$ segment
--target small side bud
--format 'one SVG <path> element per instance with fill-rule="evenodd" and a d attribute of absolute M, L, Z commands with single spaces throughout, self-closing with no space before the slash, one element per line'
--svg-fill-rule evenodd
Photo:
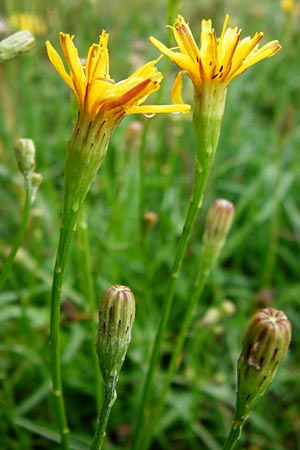
<path fill-rule="evenodd" d="M 209 210 L 207 215 L 204 234 L 203 239 L 203 244 L 212 243 L 218 243 L 218 245 L 223 246 L 224 243 L 230 228 L 232 224 L 234 213 L 234 205 L 230 201 L 223 199 L 216 199 L 213 203 Z"/>
<path fill-rule="evenodd" d="M 234 217 L 234 205 L 226 199 L 218 199 L 213 202 L 210 208 L 207 215 L 203 237 L 202 242 L 202 247 L 199 272 L 203 278 L 208 276 L 216 264 L 220 255 L 220 253 L 224 245 Z"/>
<path fill-rule="evenodd" d="M 15 33 L 0 41 L 0 62 L 6 62 L 11 60 L 20 54 L 22 54 L 30 51 L 34 48 L 36 43 L 35 39 L 30 32 L 26 30 L 22 30 Z"/>
<path fill-rule="evenodd" d="M 35 162 L 35 148 L 34 141 L 30 139 L 25 138 L 21 138 L 15 141 L 15 154 L 19 169 L 22 174 L 26 177 L 34 171 L 36 163 Z"/>
<path fill-rule="evenodd" d="M 117 379 L 126 355 L 131 339 L 131 331 L 135 316 L 135 298 L 132 292 L 128 287 L 119 285 L 111 285 L 105 292 L 102 299 L 99 310 L 99 318 L 98 331 L 96 341 L 96 350 L 98 355 L 99 363 L 103 378 L 105 383 L 109 383 L 112 379 Z"/>
<path fill-rule="evenodd" d="M 245 420 L 248 416 L 255 405 L 259 397 L 262 396 L 270 385 L 276 373 L 279 366 L 285 358 L 287 353 L 291 338 L 291 324 L 286 315 L 281 311 L 270 307 L 258 311 L 251 319 L 246 332 L 243 343 L 243 349 L 238 361 L 238 384 L 236 417 Z"/>

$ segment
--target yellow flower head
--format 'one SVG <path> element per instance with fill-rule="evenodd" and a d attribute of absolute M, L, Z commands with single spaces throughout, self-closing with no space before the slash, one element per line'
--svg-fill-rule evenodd
<path fill-rule="evenodd" d="M 155 66 L 159 58 L 144 65 L 128 78 L 117 83 L 109 77 L 109 57 L 107 44 L 109 35 L 104 29 L 97 44 L 93 44 L 89 49 L 86 61 L 84 65 L 80 59 L 72 37 L 68 34 L 60 32 L 60 42 L 70 73 L 67 72 L 60 57 L 49 41 L 46 42 L 46 47 L 50 61 L 66 83 L 74 92 L 78 100 L 79 110 L 93 119 L 100 114 L 111 117 L 116 124 L 125 114 L 137 113 L 152 114 L 170 112 L 185 112 L 189 110 L 189 105 L 148 105 L 140 106 L 151 93 L 159 89 L 163 76 Z"/>
<path fill-rule="evenodd" d="M 259 61 L 271 56 L 280 50 L 281 46 L 277 40 L 271 41 L 259 49 L 258 45 L 264 34 L 260 32 L 255 34 L 252 38 L 248 37 L 240 39 L 242 29 L 226 27 L 230 16 L 226 15 L 220 37 L 218 38 L 212 26 L 211 20 L 202 20 L 202 25 L 200 39 L 200 49 L 196 44 L 189 26 L 180 14 L 175 23 L 171 28 L 178 46 L 175 50 L 180 49 L 177 51 L 168 48 L 156 39 L 151 36 L 150 40 L 162 53 L 166 55 L 180 67 L 192 80 L 197 93 L 201 93 L 204 83 L 227 86 L 229 82 L 241 74 L 249 67 Z M 181 82 L 182 72 L 177 79 L 173 91 L 173 98 L 180 99 Z"/>

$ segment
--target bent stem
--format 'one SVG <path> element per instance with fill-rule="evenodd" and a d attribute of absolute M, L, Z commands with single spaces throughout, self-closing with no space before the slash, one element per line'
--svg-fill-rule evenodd
<path fill-rule="evenodd" d="M 62 450 L 69 450 L 69 432 L 66 415 L 65 404 L 63 394 L 61 375 L 60 356 L 60 303 L 63 277 L 70 246 L 79 210 L 75 211 L 71 210 L 63 213 L 59 240 L 53 277 L 51 300 L 50 336 L 51 360 L 51 388 L 55 401 L 56 412 L 61 438 Z"/>
<path fill-rule="evenodd" d="M 1 290 L 8 276 L 14 261 L 16 255 L 18 250 L 22 243 L 28 222 L 29 219 L 32 194 L 31 190 L 29 186 L 27 186 L 24 207 L 23 209 L 21 222 L 16 236 L 13 243 L 11 250 L 2 270 L 0 277 L 0 288 Z"/>
<path fill-rule="evenodd" d="M 115 402 L 117 397 L 116 390 L 117 378 L 114 378 L 112 381 L 104 386 L 104 398 L 102 407 L 97 420 L 96 430 L 91 446 L 91 450 L 101 450 L 104 441 L 107 424 L 112 408 Z"/>

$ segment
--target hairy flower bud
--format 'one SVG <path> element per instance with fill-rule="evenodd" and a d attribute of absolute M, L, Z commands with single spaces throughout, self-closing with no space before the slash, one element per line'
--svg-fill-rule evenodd
<path fill-rule="evenodd" d="M 19 169 L 22 174 L 26 176 L 34 171 L 35 167 L 35 145 L 33 139 L 21 138 L 15 141 L 15 154 Z"/>
<path fill-rule="evenodd" d="M 238 361 L 238 382 L 237 405 L 236 417 L 246 419 L 255 405 L 259 397 L 262 396 L 270 385 L 277 371 L 279 364 L 285 359 L 291 338 L 291 324 L 287 317 L 283 312 L 270 307 L 258 311 L 251 319 L 246 332 L 243 344 L 243 349 Z"/>
<path fill-rule="evenodd" d="M 0 42 L 0 63 L 8 61 L 23 53 L 28 52 L 34 48 L 36 43 L 35 39 L 29 31 L 25 30 L 21 30 L 9 36 Z"/>
<path fill-rule="evenodd" d="M 135 316 L 135 299 L 133 293 L 128 287 L 119 285 L 112 285 L 105 291 L 100 305 L 98 330 L 96 342 L 96 350 L 98 355 L 99 363 L 104 382 L 108 382 L 113 379 L 117 379 L 126 355 L 131 338 L 131 331 Z"/>

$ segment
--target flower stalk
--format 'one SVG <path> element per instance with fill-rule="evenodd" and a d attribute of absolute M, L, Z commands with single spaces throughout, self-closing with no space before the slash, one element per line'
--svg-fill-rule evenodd
<path fill-rule="evenodd" d="M 100 36 L 98 44 L 94 44 L 90 47 L 84 67 L 78 55 L 78 51 L 73 42 L 73 38 L 68 34 L 60 33 L 60 42 L 69 70 L 67 71 L 61 58 L 49 41 L 45 42 L 50 61 L 67 85 L 73 90 L 78 102 L 78 114 L 77 121 L 67 148 L 65 165 L 64 194 L 64 202 L 60 234 L 53 279 L 51 299 L 51 321 L 50 326 L 52 391 L 56 400 L 56 406 L 62 445 L 63 450 L 69 450 L 69 435 L 62 386 L 60 363 L 60 302 L 63 277 L 72 237 L 77 221 L 79 212 L 89 190 L 90 184 L 105 157 L 110 137 L 114 129 L 127 114 L 146 113 L 189 112 L 190 105 L 141 105 L 150 94 L 158 90 L 163 77 L 156 67 L 157 60 L 151 61 L 140 68 L 128 78 L 117 83 L 111 78 L 109 72 L 108 34 L 104 29 Z M 109 397 L 110 393 L 106 392 L 106 402 Z M 108 392 L 113 392 L 111 386 Z"/>
<path fill-rule="evenodd" d="M 143 435 L 143 442 L 140 450 L 145 450 L 149 448 L 154 430 L 157 422 L 163 409 L 164 403 L 174 374 L 178 366 L 178 358 L 182 349 L 195 312 L 195 308 L 202 294 L 203 290 L 208 278 L 215 266 L 219 257 L 232 223 L 234 214 L 234 207 L 232 203 L 224 199 L 217 199 L 210 208 L 207 217 L 202 243 L 202 247 L 198 271 L 191 294 L 187 299 L 183 316 L 178 335 L 167 370 L 162 388 L 154 410 L 151 415 L 151 419 L 149 424 Z"/>
<path fill-rule="evenodd" d="M 99 310 L 99 320 L 96 347 L 100 368 L 104 383 L 104 401 L 97 421 L 96 430 L 91 446 L 91 450 L 101 450 L 104 441 L 107 424 L 111 410 L 117 398 L 116 387 L 121 369 L 131 340 L 131 332 L 135 316 L 135 299 L 131 290 L 127 286 L 111 285 L 105 292 Z"/>
<path fill-rule="evenodd" d="M 175 292 L 177 282 L 181 269 L 187 246 L 199 211 L 201 207 L 205 189 L 214 157 L 220 131 L 221 121 L 220 117 L 211 116 L 207 116 L 202 108 L 205 103 L 200 101 L 196 98 L 197 104 L 194 111 L 193 118 L 195 145 L 194 179 L 190 201 L 182 232 L 179 239 L 177 246 L 166 295 L 163 302 L 160 321 L 154 344 L 152 350 L 149 368 L 146 376 L 138 415 L 138 419 L 133 444 L 133 450 L 137 450 L 141 448 L 142 444 L 143 434 L 146 427 L 145 422 L 148 424 L 149 418 L 146 418 L 147 408 L 151 393 L 151 389 L 155 373 L 159 360 L 161 347 L 170 314 Z M 213 108 L 213 105 L 211 105 L 210 112 Z"/>
<path fill-rule="evenodd" d="M 140 450 L 142 445 L 144 431 L 148 425 L 147 409 L 149 402 L 153 382 L 160 356 L 161 348 L 173 301 L 177 282 L 187 247 L 198 212 L 201 207 L 206 186 L 217 147 L 220 133 L 222 118 L 224 111 L 227 89 L 229 82 L 241 74 L 249 67 L 257 62 L 274 54 L 281 49 L 279 41 L 272 41 L 260 49 L 256 48 L 264 33 L 256 33 L 253 38 L 247 38 L 240 40 L 241 30 L 237 28 L 227 28 L 229 16 L 225 17 L 224 24 L 219 39 L 212 27 L 212 20 L 203 20 L 200 38 L 200 48 L 196 43 L 189 27 L 183 17 L 179 15 L 175 23 L 171 28 L 178 47 L 170 49 L 152 36 L 149 40 L 165 55 L 171 59 L 181 70 L 177 75 L 172 91 L 172 98 L 175 103 L 182 103 L 182 80 L 183 74 L 187 74 L 193 83 L 194 91 L 194 101 L 193 124 L 195 147 L 194 178 L 190 201 L 182 232 L 178 242 L 165 298 L 162 306 L 160 323 L 152 350 L 150 362 L 143 389 L 133 443 L 133 450 Z"/>
<path fill-rule="evenodd" d="M 235 416 L 227 439 L 222 450 L 233 450 L 240 438 L 244 424 L 261 396 L 266 392 L 273 380 L 280 364 L 284 361 L 287 353 L 291 338 L 291 324 L 287 317 L 283 312 L 270 307 L 258 311 L 251 319 L 245 334 L 242 351 L 238 361 L 238 386 Z"/>
<path fill-rule="evenodd" d="M 2 289 L 11 269 L 18 250 L 22 243 L 25 233 L 30 215 L 31 207 L 35 199 L 37 191 L 42 181 L 42 177 L 41 174 L 35 172 L 35 146 L 33 140 L 24 138 L 20 138 L 15 143 L 15 155 L 19 170 L 23 176 L 24 180 L 25 194 L 25 200 L 20 224 L 9 254 L 4 264 L 0 277 L 0 290 Z"/>

